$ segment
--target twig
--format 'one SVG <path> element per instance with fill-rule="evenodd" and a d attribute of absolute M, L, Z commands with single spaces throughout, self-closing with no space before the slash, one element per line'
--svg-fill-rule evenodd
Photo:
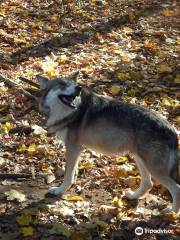
<path fill-rule="evenodd" d="M 11 80 L 7 78 L 6 78 L 0 74 L 0 80 L 4 81 L 8 86 L 16 88 L 20 93 L 24 95 L 28 98 L 32 100 L 36 100 L 38 99 L 27 91 L 22 88 L 22 87 L 15 83 Z"/>
<path fill-rule="evenodd" d="M 32 86 L 37 87 L 35 88 L 40 88 L 39 84 L 36 83 L 31 80 L 28 79 L 23 77 L 19 77 L 20 80 L 27 83 Z"/>
<path fill-rule="evenodd" d="M 0 179 L 11 179 L 26 178 L 31 178 L 33 177 L 32 174 L 26 173 L 28 174 L 24 173 L 0 173 Z M 50 174 L 48 173 L 38 173 L 34 176 L 39 177 L 45 177 Z"/>

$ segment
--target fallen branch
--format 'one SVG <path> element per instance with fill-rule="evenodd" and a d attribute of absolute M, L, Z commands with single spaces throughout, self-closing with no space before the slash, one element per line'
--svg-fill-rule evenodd
<path fill-rule="evenodd" d="M 13 179 L 24 178 L 28 179 L 26 178 L 33 178 L 33 174 L 25 173 L 0 173 L 0 179 Z M 50 174 L 48 173 L 37 173 L 36 175 L 35 173 L 35 177 L 45 177 Z"/>
<path fill-rule="evenodd" d="M 24 82 L 29 84 L 30 85 L 35 87 L 39 89 L 40 88 L 39 84 L 36 83 L 31 80 L 28 79 L 23 77 L 19 77 L 20 80 Z"/>
<path fill-rule="evenodd" d="M 38 99 L 30 93 L 24 89 L 19 85 L 16 83 L 15 83 L 11 80 L 7 78 L 6 78 L 0 74 L 0 80 L 2 80 L 5 84 L 18 90 L 18 91 L 29 99 L 37 101 L 36 100 Z"/>

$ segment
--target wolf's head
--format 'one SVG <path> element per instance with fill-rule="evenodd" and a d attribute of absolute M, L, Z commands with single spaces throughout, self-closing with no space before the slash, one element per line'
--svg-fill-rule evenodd
<path fill-rule="evenodd" d="M 77 86 L 77 85 L 76 81 L 78 76 L 78 72 L 77 72 L 73 74 L 72 75 L 65 78 L 58 78 L 51 80 L 45 77 L 38 75 L 37 77 L 38 83 L 39 81 L 41 92 L 42 90 L 42 95 L 40 99 L 39 106 L 40 112 L 44 114 L 48 117 L 47 126 L 51 125 L 58 120 L 60 120 L 64 118 L 76 110 L 76 109 L 80 103 L 80 97 L 81 87 Z"/>

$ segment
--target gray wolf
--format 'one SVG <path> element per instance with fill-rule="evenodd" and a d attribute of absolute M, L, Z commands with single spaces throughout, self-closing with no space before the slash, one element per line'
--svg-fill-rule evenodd
<path fill-rule="evenodd" d="M 129 151 L 133 154 L 141 176 L 141 182 L 139 187 L 135 192 L 127 191 L 126 196 L 130 199 L 138 199 L 152 189 L 152 182 L 151 177 L 156 179 L 169 190 L 173 201 L 171 211 L 178 212 L 180 208 L 180 183 L 178 155 L 178 139 L 175 129 L 165 119 L 155 112 L 138 105 L 131 104 L 89 92 L 78 85 L 76 81 L 78 73 L 75 73 L 68 77 L 58 78 L 50 81 L 46 78 L 42 76 L 37 76 L 42 94 L 39 103 L 39 110 L 47 116 L 47 126 L 49 131 L 57 133 L 59 137 L 64 143 L 66 147 L 66 169 L 63 183 L 59 186 L 51 189 L 50 193 L 56 195 L 63 195 L 71 186 L 75 182 L 78 166 L 78 157 L 84 146 L 101 153 L 110 154 L 120 154 Z"/>

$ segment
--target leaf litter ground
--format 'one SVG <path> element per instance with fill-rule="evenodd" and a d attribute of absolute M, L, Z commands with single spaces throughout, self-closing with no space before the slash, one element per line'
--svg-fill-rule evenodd
<path fill-rule="evenodd" d="M 179 5 L 177 1 L 105 1 L 101 0 L 83 1 L 63 1 L 63 6 L 61 1 L 9 1 L 1 1 L 0 10 L 0 73 L 20 84 L 19 76 L 35 80 L 35 75 L 41 73 L 51 78 L 60 75 L 67 75 L 76 70 L 80 71 L 80 83 L 93 91 L 109 95 L 130 102 L 146 106 L 159 112 L 171 122 L 178 130 L 179 124 L 179 85 L 180 81 L 179 62 Z M 77 184 L 68 191 L 64 199 L 43 197 L 51 185 L 55 185 L 63 179 L 65 161 L 64 154 L 65 149 L 55 136 L 50 135 L 42 129 L 42 119 L 30 101 L 13 89 L 0 82 L 0 89 L 0 158 L 1 174 L 12 173 L 12 178 L 0 178 L 0 239 L 53 239 L 81 239 L 85 240 L 98 239 L 180 239 L 179 218 L 175 213 L 163 215 L 160 210 L 172 201 L 168 191 L 156 182 L 154 187 L 146 198 L 136 201 L 129 201 L 124 198 L 124 189 L 129 188 L 135 189 L 141 181 L 132 156 L 116 157 L 105 156 L 86 150 L 82 153 Z M 167 229 L 168 233 L 145 233 L 139 236 L 134 233 L 136 226 L 145 229 Z M 23 87 L 28 89 L 29 85 L 23 84 Z"/>

